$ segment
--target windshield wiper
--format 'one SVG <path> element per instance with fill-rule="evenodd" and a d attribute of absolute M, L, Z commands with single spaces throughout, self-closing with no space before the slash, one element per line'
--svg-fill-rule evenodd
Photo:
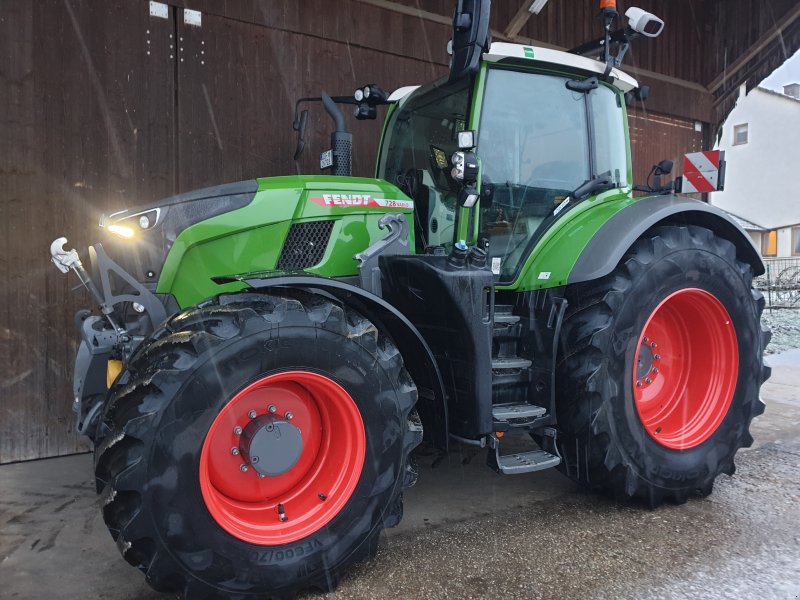
<path fill-rule="evenodd" d="M 589 180 L 588 180 L 582 184 L 568 195 L 575 201 L 580 201 L 587 197 L 595 194 L 615 187 L 616 183 L 607 175 L 601 175 Z"/>

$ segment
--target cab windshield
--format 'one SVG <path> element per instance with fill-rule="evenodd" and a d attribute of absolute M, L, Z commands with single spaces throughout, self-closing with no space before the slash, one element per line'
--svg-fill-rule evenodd
<path fill-rule="evenodd" d="M 415 201 L 415 231 L 419 250 L 429 246 L 442 245 L 449 248 L 453 243 L 458 186 L 451 176 L 450 158 L 457 149 L 457 133 L 465 129 L 469 102 L 469 82 L 465 81 L 455 86 L 445 87 L 441 81 L 428 88 L 416 91 L 390 117 L 378 167 L 378 177 L 396 185 Z"/>
<path fill-rule="evenodd" d="M 480 213 L 481 236 L 489 238 L 493 270 L 500 275 L 500 281 L 509 280 L 515 276 L 539 236 L 554 219 L 558 207 L 571 192 L 593 177 L 608 174 L 618 188 L 627 184 L 627 148 L 624 135 L 623 108 L 616 92 L 603 85 L 588 93 L 573 91 L 567 87 L 568 77 L 491 69 L 488 74 L 480 121 L 477 152 L 481 161 L 482 187 L 492 186 L 494 190 L 491 206 L 482 206 Z"/>

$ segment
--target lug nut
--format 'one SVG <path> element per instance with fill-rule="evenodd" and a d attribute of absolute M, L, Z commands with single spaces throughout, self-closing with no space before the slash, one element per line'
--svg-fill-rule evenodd
<path fill-rule="evenodd" d="M 652 382 L 652 380 L 650 378 L 646 378 L 645 380 L 647 384 L 653 383 Z"/>
<path fill-rule="evenodd" d="M 232 447 L 231 449 L 231 453 L 233 456 L 237 456 L 239 453 L 239 448 L 237 447 Z"/>
<path fill-rule="evenodd" d="M 255 419 L 257 415 L 256 411 L 254 410 L 250 410 L 248 413 L 248 417 L 251 419 Z"/>
<path fill-rule="evenodd" d="M 654 357 L 655 361 L 656 360 L 662 359 L 661 358 L 660 354 L 655 354 Z"/>
<path fill-rule="evenodd" d="M 649 341 L 649 338 L 645 336 L 643 339 L 643 342 L 646 343 Z"/>
<path fill-rule="evenodd" d="M 274 405 L 270 405 L 268 408 L 269 413 L 274 413 L 277 411 L 277 407 Z"/>
<path fill-rule="evenodd" d="M 637 380 L 636 385 L 637 387 L 641 387 L 642 385 L 642 384 L 641 380 Z"/>
<path fill-rule="evenodd" d="M 652 348 L 656 348 L 657 346 L 658 345 L 654 342 L 650 342 L 652 343 L 650 344 Z"/>
<path fill-rule="evenodd" d="M 240 467 L 240 471 L 243 473 L 247 472 L 249 468 L 248 465 L 244 464 L 241 464 Z"/>
<path fill-rule="evenodd" d="M 653 366 L 652 371 L 654 374 L 658 374 L 659 373 L 659 369 L 654 367 Z"/>
<path fill-rule="evenodd" d="M 234 427 L 233 431 L 235 435 L 241 435 L 242 433 L 242 428 L 238 425 Z"/>
<path fill-rule="evenodd" d="M 294 416 L 292 412 L 287 412 L 285 415 L 285 417 L 287 421 L 292 420 L 293 416 Z"/>

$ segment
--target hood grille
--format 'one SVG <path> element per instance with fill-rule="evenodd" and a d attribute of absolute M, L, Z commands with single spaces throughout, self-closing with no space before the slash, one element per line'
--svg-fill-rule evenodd
<path fill-rule="evenodd" d="M 277 269 L 289 271 L 304 269 L 317 265 L 322 259 L 330 239 L 334 221 L 328 220 L 293 224 L 290 229 L 277 264 Z"/>

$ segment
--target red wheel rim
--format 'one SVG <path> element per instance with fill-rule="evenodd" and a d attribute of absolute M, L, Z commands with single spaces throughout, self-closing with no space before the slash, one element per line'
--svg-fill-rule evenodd
<path fill-rule="evenodd" d="M 644 326 L 634 358 L 633 385 L 635 405 L 640 419 L 649 435 L 660 444 L 670 449 L 681 450 L 692 448 L 704 442 L 716 431 L 730 407 L 738 377 L 738 346 L 734 326 L 726 309 L 714 295 L 702 289 L 688 288 L 672 293 L 657 306 Z"/>
<path fill-rule="evenodd" d="M 305 538 L 329 523 L 349 500 L 360 478 L 366 450 L 365 432 L 360 412 L 351 396 L 338 384 L 325 376 L 305 371 L 288 371 L 265 377 L 251 384 L 234 396 L 220 412 L 211 425 L 201 451 L 199 477 L 202 495 L 206 506 L 217 523 L 230 534 L 247 542 L 266 546 L 289 543 Z M 258 453 L 265 455 L 259 461 Z"/>

